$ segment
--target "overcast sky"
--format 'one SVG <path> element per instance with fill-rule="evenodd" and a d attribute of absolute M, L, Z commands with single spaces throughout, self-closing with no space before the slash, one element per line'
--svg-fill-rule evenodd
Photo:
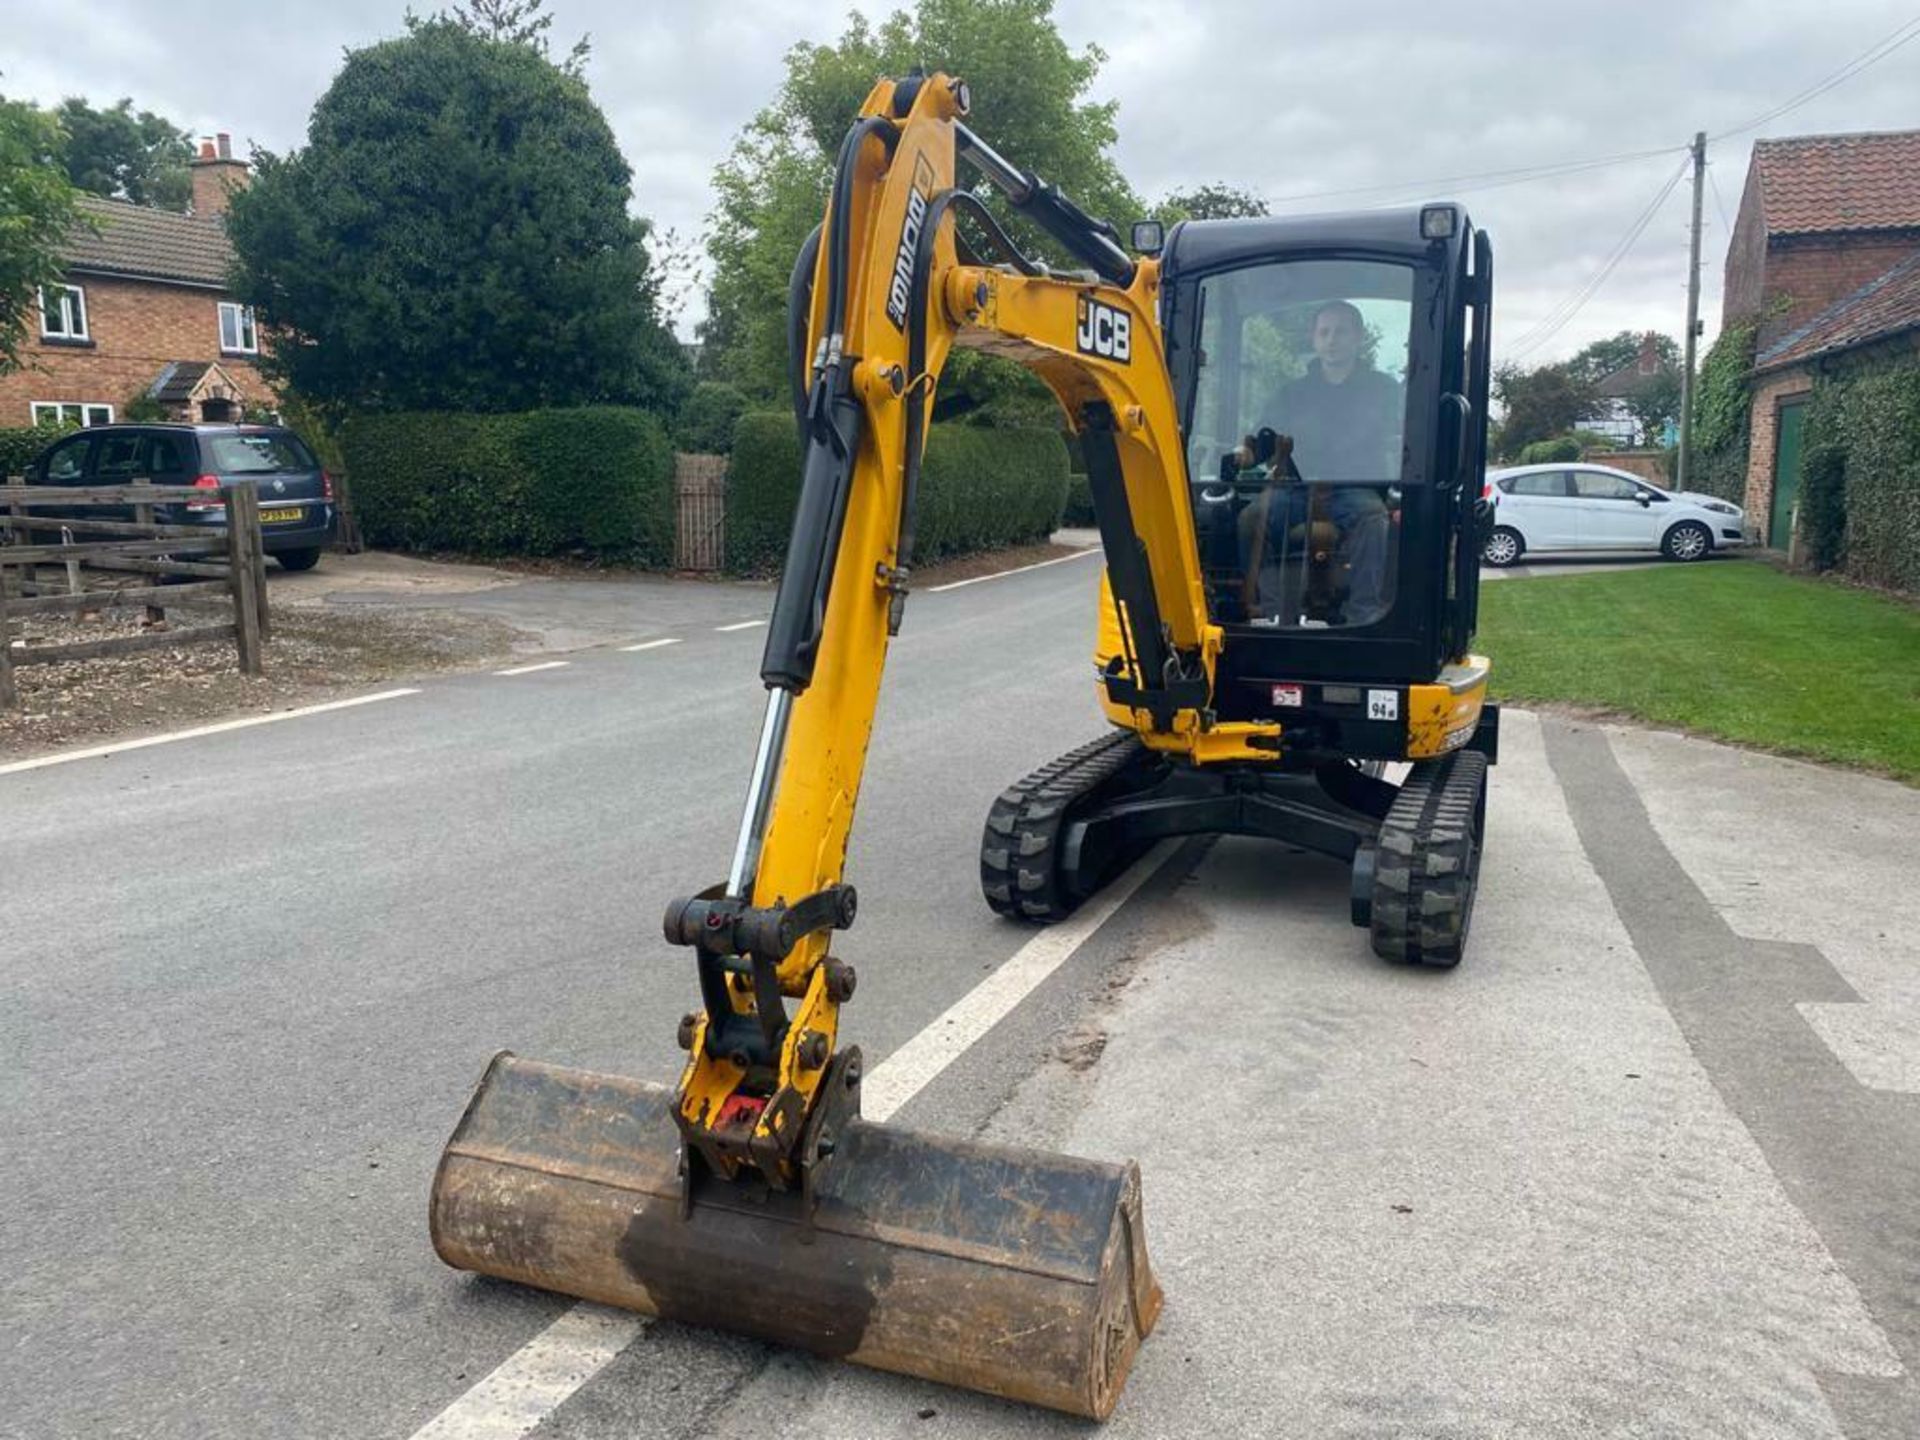
<path fill-rule="evenodd" d="M 1279 212 L 1458 196 L 1494 238 L 1498 262 L 1495 342 L 1502 357 L 1531 365 L 1570 354 L 1589 340 L 1625 329 L 1683 330 L 1689 186 L 1675 185 L 1624 259 L 1570 318 L 1566 312 L 1682 163 L 1693 131 L 1711 139 L 1701 281 L 1707 340 L 1716 333 L 1726 241 L 1755 137 L 1920 127 L 1920 38 L 1778 119 L 1728 134 L 1836 73 L 1920 16 L 1915 0 L 1826 0 L 1822 5 L 1765 7 L 1750 0 L 1627 0 L 1577 8 L 1534 1 L 1441 6 L 1422 0 L 1303 4 L 1250 0 L 1058 0 L 1056 19 L 1070 45 L 1099 44 L 1107 54 L 1097 94 L 1118 101 L 1120 168 L 1144 196 L 1213 181 L 1260 192 Z M 230 130 L 237 144 L 283 150 L 303 144 L 308 111 L 350 48 L 401 32 L 405 0 L 350 0 L 268 7 L 182 0 L 12 0 L 0 45 L 0 93 L 50 103 L 75 93 L 102 104 L 126 95 L 199 134 Z M 559 52 L 584 30 L 594 39 L 587 78 L 634 170 L 635 208 L 663 226 L 697 237 L 711 202 L 709 177 L 741 126 L 776 90 L 786 49 L 799 40 L 834 41 L 854 9 L 878 16 L 898 5 L 790 0 L 549 0 Z M 1453 179 L 1653 150 L 1670 152 L 1525 182 Z M 702 312 L 695 293 L 679 312 L 685 334 Z"/>

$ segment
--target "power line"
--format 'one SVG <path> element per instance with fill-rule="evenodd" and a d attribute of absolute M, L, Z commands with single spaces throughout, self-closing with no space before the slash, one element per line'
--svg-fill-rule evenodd
<path fill-rule="evenodd" d="M 1730 237 L 1733 226 L 1728 216 L 1725 204 L 1713 173 L 1713 168 L 1710 164 L 1707 168 L 1707 177 L 1724 227 Z"/>
<path fill-rule="evenodd" d="M 1676 186 L 1690 163 L 1691 156 L 1663 184 L 1649 203 L 1636 217 L 1621 240 L 1616 244 L 1599 270 L 1577 291 L 1556 305 L 1540 322 L 1523 334 L 1509 353 L 1511 359 L 1520 359 L 1540 348 L 1554 337 L 1584 306 L 1605 282 L 1630 251 Z"/>
<path fill-rule="evenodd" d="M 1920 36 L 1920 15 L 1915 15 L 1834 72 L 1764 113 L 1711 136 L 1714 142 L 1760 127 L 1798 108 L 1857 75 Z"/>
<path fill-rule="evenodd" d="M 1389 192 L 1428 193 L 1442 186 L 1466 185 L 1481 181 L 1509 184 L 1554 177 L 1677 152 L 1686 147 L 1671 146 L 1574 161 L 1565 161 L 1444 177 L 1423 181 L 1403 181 L 1302 193 L 1271 198 L 1270 205 L 1283 205 L 1322 199 Z"/>

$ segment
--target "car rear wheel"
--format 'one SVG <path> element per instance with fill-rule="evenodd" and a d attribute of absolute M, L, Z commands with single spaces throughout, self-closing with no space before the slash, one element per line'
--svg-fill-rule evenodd
<path fill-rule="evenodd" d="M 1706 527 L 1694 521 L 1683 521 L 1668 529 L 1662 541 L 1661 551 L 1668 559 L 1681 562 L 1697 561 L 1706 557 L 1712 550 L 1712 537 Z"/>
<path fill-rule="evenodd" d="M 1488 564 L 1497 568 L 1504 568 L 1515 564 L 1524 552 L 1525 544 L 1519 533 L 1511 527 L 1501 526 L 1494 529 L 1483 544 L 1483 560 Z"/>
<path fill-rule="evenodd" d="M 298 572 L 312 569 L 318 562 L 322 554 L 321 547 L 309 547 L 276 552 L 275 557 L 284 569 Z"/>

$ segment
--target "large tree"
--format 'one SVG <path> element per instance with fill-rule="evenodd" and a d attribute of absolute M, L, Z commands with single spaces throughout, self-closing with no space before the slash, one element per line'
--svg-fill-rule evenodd
<path fill-rule="evenodd" d="M 1255 193 L 1224 184 L 1205 184 L 1192 190 L 1174 192 L 1163 199 L 1156 211 L 1157 217 L 1170 224 L 1183 219 L 1204 220 L 1266 217 L 1269 213 L 1267 203 Z"/>
<path fill-rule="evenodd" d="M 60 279 L 60 245 L 77 221 L 76 192 L 64 169 L 65 136 L 52 117 L 28 103 L 0 98 L 0 374 L 21 368 L 21 346 L 38 320 L 37 289 Z"/>
<path fill-rule="evenodd" d="M 644 221 L 628 215 L 631 173 L 586 86 L 524 40 L 490 38 L 452 19 L 411 20 L 409 35 L 352 52 L 311 115 L 306 148 L 287 155 L 257 154 L 256 180 L 234 197 L 228 224 L 238 259 L 233 287 L 272 336 L 271 371 L 310 401 L 375 409 L 509 410 L 603 401 L 671 407 L 688 379 L 679 347 L 659 322 Z"/>
<path fill-rule="evenodd" d="M 1569 433 L 1578 422 L 1591 416 L 1599 403 L 1592 383 L 1574 373 L 1565 363 L 1524 370 L 1514 366 L 1502 366 L 1495 371 L 1492 383 L 1493 395 L 1503 414 L 1496 448 L 1502 458 L 1512 458 L 1529 443 Z"/>
<path fill-rule="evenodd" d="M 1054 26 L 1052 0 L 918 0 L 913 10 L 896 12 L 876 28 L 856 15 L 835 45 L 800 44 L 788 53 L 786 77 L 776 98 L 751 121 L 714 177 L 718 198 L 708 242 L 714 266 L 703 361 L 712 374 L 766 396 L 785 393 L 785 291 L 798 247 L 823 214 L 833 155 L 867 94 L 880 76 L 904 76 L 916 65 L 966 78 L 975 108 L 969 122 L 1005 157 L 1057 184 L 1091 214 L 1112 218 L 1122 228 L 1143 209 L 1109 154 L 1115 140 L 1115 103 L 1087 98 L 1104 56 L 1097 47 L 1073 50 Z M 941 381 L 941 413 L 989 402 L 1013 409 L 1048 399 L 1010 367 L 962 354 Z M 1056 262 L 1067 258 L 1054 244 L 1016 218 L 1010 228 L 1023 245 Z"/>
<path fill-rule="evenodd" d="M 1564 363 L 1570 374 L 1580 381 L 1593 384 L 1638 361 L 1647 332 L 1627 330 L 1590 343 Z M 1680 347 L 1671 337 L 1656 332 L 1653 336 L 1654 346 L 1662 367 L 1677 370 L 1681 362 Z"/>
<path fill-rule="evenodd" d="M 69 97 L 54 114 L 67 136 L 66 170 L 75 187 L 93 194 L 166 210 L 185 211 L 192 197 L 188 162 L 194 154 L 190 135 L 164 118 L 145 110 L 135 113 L 127 97 L 108 109 L 96 109 L 80 97 Z"/>

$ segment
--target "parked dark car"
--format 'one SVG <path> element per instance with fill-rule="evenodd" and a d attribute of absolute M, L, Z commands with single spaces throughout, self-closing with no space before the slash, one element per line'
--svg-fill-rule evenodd
<path fill-rule="evenodd" d="M 225 513 L 216 491 L 225 484 L 250 483 L 257 488 L 264 550 L 290 571 L 313 568 L 338 527 L 333 483 L 309 447 L 292 430 L 270 425 L 151 423 L 95 426 L 73 433 L 48 446 L 26 469 L 26 483 L 59 486 L 107 486 L 145 479 L 156 485 L 192 486 L 214 492 L 207 501 L 155 507 L 155 519 L 168 524 L 225 525 Z"/>

